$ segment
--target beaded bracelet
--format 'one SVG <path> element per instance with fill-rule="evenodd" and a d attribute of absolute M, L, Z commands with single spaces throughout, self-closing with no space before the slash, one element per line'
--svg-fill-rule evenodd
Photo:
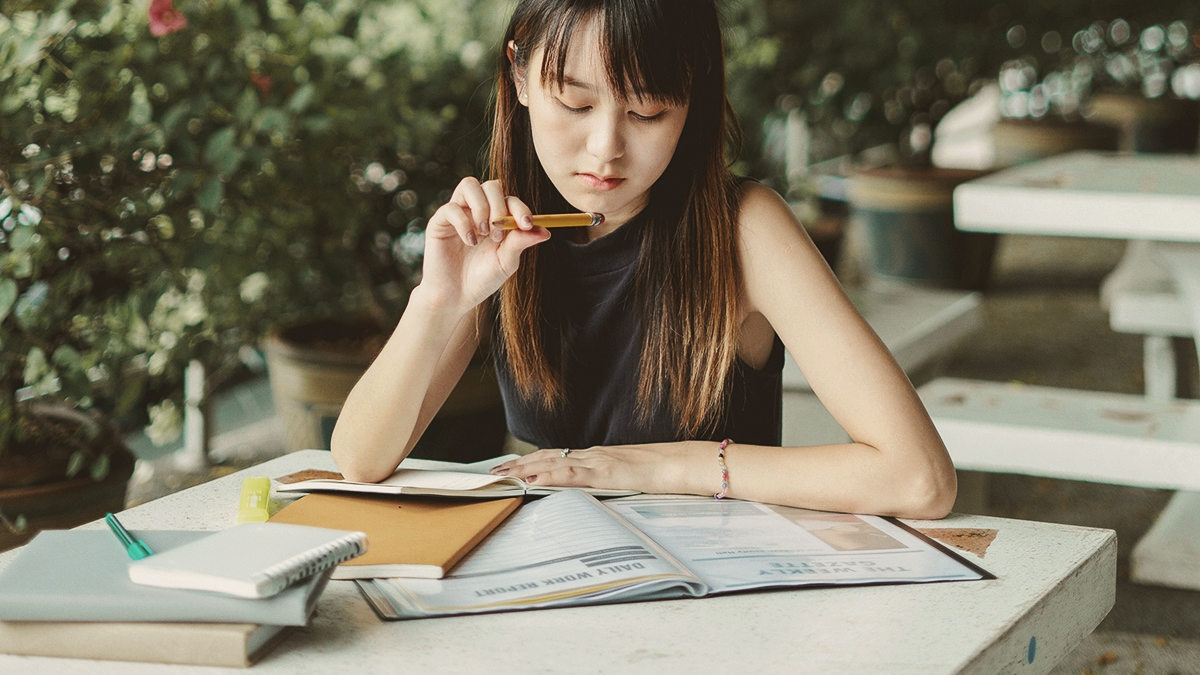
<path fill-rule="evenodd" d="M 717 499 L 724 499 L 727 495 L 729 484 L 729 474 L 725 459 L 725 452 L 728 446 L 732 443 L 732 439 L 726 438 L 719 444 L 717 460 L 721 473 L 721 490 L 713 496 Z"/>

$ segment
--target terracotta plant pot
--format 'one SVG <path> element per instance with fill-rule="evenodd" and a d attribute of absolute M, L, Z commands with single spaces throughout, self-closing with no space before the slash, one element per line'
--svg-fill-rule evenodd
<path fill-rule="evenodd" d="M 1087 114 L 1090 121 L 1115 127 L 1119 131 L 1120 150 L 1128 152 L 1155 153 L 1171 152 L 1184 153 L 1196 153 L 1200 140 L 1200 102 L 1166 97 L 1147 99 L 1139 93 L 1105 91 L 1094 96 Z"/>
<path fill-rule="evenodd" d="M 329 449 L 333 429 L 346 397 L 386 342 L 388 332 L 368 320 L 325 320 L 300 325 L 272 334 L 266 346 L 269 377 L 276 410 L 286 430 L 288 450 Z M 469 462 L 500 455 L 507 431 L 502 401 L 492 368 L 481 359 L 475 359 L 412 452 L 413 457 Z"/>
<path fill-rule="evenodd" d="M 908 169 L 883 168 L 862 171 L 851 178 L 850 201 L 854 224 L 860 228 L 868 246 L 868 272 L 876 280 L 942 288 L 983 290 L 987 287 L 995 251 L 996 235 L 962 232 L 954 227 L 952 197 L 954 188 L 963 182 L 984 175 L 985 172 L 959 169 Z"/>
<path fill-rule="evenodd" d="M 0 539 L 0 551 L 21 545 L 41 530 L 71 528 L 124 508 L 128 483 L 134 468 L 135 458 L 112 423 L 96 414 L 86 414 L 69 408 L 39 407 L 34 414 L 39 419 L 39 434 L 0 457 Z M 78 449 L 85 458 L 84 468 L 74 477 L 67 478 L 68 459 Z M 93 478 L 87 468 L 99 460 L 107 463 L 107 472 L 98 480 Z M 24 528 L 15 527 L 22 520 Z"/>
<path fill-rule="evenodd" d="M 1111 126 L 1080 121 L 1066 121 L 1042 118 L 1038 119 L 1002 119 L 991 129 L 995 150 L 994 168 L 1003 168 L 1018 165 L 1075 150 L 1089 150 L 1114 151 L 1118 149 L 1119 135 L 1117 129 Z"/>
<path fill-rule="evenodd" d="M 368 336 L 382 335 L 382 329 L 366 321 L 335 322 L 331 320 L 300 325 L 279 331 L 270 336 L 266 346 L 269 378 L 276 411 L 284 427 L 288 449 L 292 451 L 303 449 L 329 449 L 329 440 L 338 415 L 346 397 L 378 353 L 383 343 L 370 344 Z"/>

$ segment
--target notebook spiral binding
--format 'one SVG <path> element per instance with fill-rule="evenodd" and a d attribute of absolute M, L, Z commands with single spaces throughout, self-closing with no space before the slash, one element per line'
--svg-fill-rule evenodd
<path fill-rule="evenodd" d="M 321 547 L 306 552 L 262 570 L 261 577 L 271 580 L 269 593 L 281 590 L 300 580 L 335 566 L 340 563 L 363 554 L 366 550 L 366 539 L 364 533 L 356 532 Z"/>

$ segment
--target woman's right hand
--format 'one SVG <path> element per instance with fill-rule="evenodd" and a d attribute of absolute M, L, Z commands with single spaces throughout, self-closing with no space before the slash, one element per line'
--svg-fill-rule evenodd
<path fill-rule="evenodd" d="M 439 307 L 464 313 L 473 309 L 496 291 L 506 279 L 516 271 L 522 251 L 549 238 L 549 231 L 532 225 L 530 208 L 518 198 L 504 195 L 500 183 L 494 180 L 481 183 L 471 176 L 461 180 L 449 201 L 437 210 L 427 225 L 421 289 L 425 300 Z M 503 230 L 490 224 L 510 215 L 516 219 L 519 229 Z"/>

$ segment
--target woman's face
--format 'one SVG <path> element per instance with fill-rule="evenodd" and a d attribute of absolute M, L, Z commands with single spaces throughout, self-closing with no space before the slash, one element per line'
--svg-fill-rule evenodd
<path fill-rule="evenodd" d="M 565 63 L 565 86 L 560 90 L 556 82 L 540 82 L 543 51 L 538 49 L 529 60 L 524 80 L 516 82 L 520 101 L 528 107 L 535 151 L 549 179 L 570 204 L 581 211 L 605 214 L 605 225 L 588 231 L 592 239 L 625 223 L 647 205 L 650 189 L 671 161 L 687 117 L 687 107 L 636 98 L 622 99 L 610 88 L 600 50 L 601 38 L 597 19 L 589 19 L 575 31 Z"/>

